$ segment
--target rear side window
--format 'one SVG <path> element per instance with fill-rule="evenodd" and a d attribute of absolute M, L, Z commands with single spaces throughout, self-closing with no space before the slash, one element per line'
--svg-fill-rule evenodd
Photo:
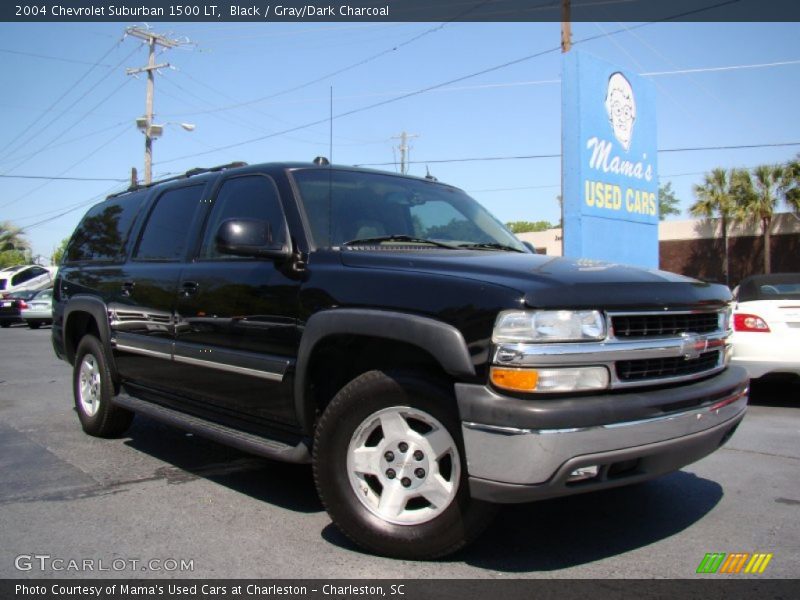
<path fill-rule="evenodd" d="M 189 232 L 189 227 L 202 198 L 204 186 L 183 187 L 167 191 L 160 196 L 152 210 L 146 223 L 134 257 L 139 260 L 148 260 L 171 261 L 180 260 L 184 255 L 186 250 Z"/>
<path fill-rule="evenodd" d="M 251 175 L 229 179 L 222 184 L 211 211 L 205 233 L 200 256 L 207 259 L 227 258 L 234 259 L 238 257 L 220 254 L 215 248 L 215 237 L 221 223 L 229 219 L 255 219 L 269 222 L 273 241 L 277 244 L 286 244 L 285 222 L 276 186 L 271 178 L 261 175 Z"/>
<path fill-rule="evenodd" d="M 130 194 L 103 202 L 90 209 L 79 226 L 70 243 L 66 253 L 66 262 L 87 261 L 111 261 L 119 259 L 124 253 L 124 245 L 131 227 L 144 198 L 144 194 Z"/>
<path fill-rule="evenodd" d="M 30 268 L 22 270 L 12 277 L 12 285 L 17 286 L 47 273 L 45 269 L 38 267 L 30 267 Z"/>

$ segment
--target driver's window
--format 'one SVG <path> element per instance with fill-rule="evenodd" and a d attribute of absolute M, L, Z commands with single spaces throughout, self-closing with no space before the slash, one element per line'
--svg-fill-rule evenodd
<path fill-rule="evenodd" d="M 232 178 L 223 183 L 216 197 L 208 219 L 199 258 L 208 259 L 236 259 L 236 257 L 219 253 L 216 248 L 215 237 L 221 223 L 229 219 L 255 219 L 269 222 L 274 244 L 286 244 L 286 227 L 277 189 L 272 179 L 263 175 L 250 175 Z"/>

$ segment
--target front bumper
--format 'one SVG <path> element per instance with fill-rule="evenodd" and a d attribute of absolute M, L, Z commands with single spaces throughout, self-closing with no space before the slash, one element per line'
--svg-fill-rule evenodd
<path fill-rule="evenodd" d="M 461 421 L 472 497 L 495 502 L 523 502 L 634 483 L 678 469 L 711 453 L 727 440 L 741 421 L 746 410 L 748 387 L 747 374 L 740 368 L 730 368 L 721 374 L 694 384 L 662 389 L 564 399 L 523 400 L 502 396 L 484 386 L 456 384 Z M 577 481 L 573 480 L 573 472 L 584 467 L 597 467 L 597 476 Z"/>

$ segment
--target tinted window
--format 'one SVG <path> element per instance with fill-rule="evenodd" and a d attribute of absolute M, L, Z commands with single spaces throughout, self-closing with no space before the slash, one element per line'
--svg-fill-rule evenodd
<path fill-rule="evenodd" d="M 774 274 L 752 276 L 742 281 L 738 290 L 738 301 L 771 300 L 800 300 L 800 273 L 780 273 Z"/>
<path fill-rule="evenodd" d="M 272 179 L 261 174 L 230 179 L 223 183 L 215 200 L 207 225 L 201 252 L 202 258 L 237 258 L 232 256 L 220 254 L 215 247 L 215 237 L 220 224 L 226 220 L 235 218 L 256 219 L 269 222 L 274 244 L 285 244 L 285 223 L 277 189 Z"/>
<path fill-rule="evenodd" d="M 149 217 L 134 257 L 141 260 L 180 260 L 185 253 L 190 224 L 202 198 L 203 186 L 194 186 L 175 189 L 163 193 L 159 198 Z"/>
<path fill-rule="evenodd" d="M 322 169 L 302 169 L 292 173 L 299 190 L 315 243 L 318 247 L 337 246 L 347 242 L 389 235 L 402 235 L 425 238 L 457 246 L 462 245 L 496 243 L 524 251 L 524 246 L 478 203 L 460 190 L 435 182 L 369 172 Z"/>
<path fill-rule="evenodd" d="M 16 286 L 31 280 L 47 272 L 45 269 L 37 267 L 30 267 L 32 268 L 25 269 L 16 274 L 12 278 L 12 285 Z"/>
<path fill-rule="evenodd" d="M 139 193 L 111 199 L 97 205 L 89 210 L 72 238 L 66 253 L 67 262 L 78 261 L 97 261 L 118 259 L 123 253 L 124 246 L 128 233 L 141 205 L 144 195 Z"/>

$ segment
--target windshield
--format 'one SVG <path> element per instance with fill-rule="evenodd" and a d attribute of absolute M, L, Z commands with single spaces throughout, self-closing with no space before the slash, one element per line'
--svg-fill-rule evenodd
<path fill-rule="evenodd" d="M 776 274 L 753 276 L 742 281 L 737 292 L 737 298 L 739 302 L 758 300 L 800 300 L 800 273 L 783 273 Z"/>
<path fill-rule="evenodd" d="M 392 243 L 400 242 L 413 245 L 421 240 L 430 240 L 448 246 L 478 246 L 487 249 L 510 249 L 527 253 L 524 246 L 499 222 L 479 204 L 460 190 L 434 182 L 369 172 L 326 169 L 301 169 L 292 173 L 300 193 L 316 246 L 321 247 L 357 246 L 359 240 L 370 242 L 383 238 Z M 398 238 L 413 238 L 404 242 Z"/>

